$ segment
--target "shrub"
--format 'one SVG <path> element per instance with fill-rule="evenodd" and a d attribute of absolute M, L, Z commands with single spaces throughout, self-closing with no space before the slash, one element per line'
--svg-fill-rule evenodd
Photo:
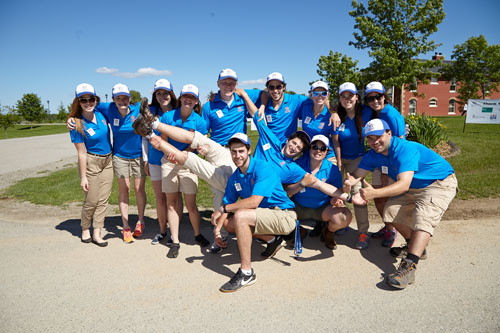
<path fill-rule="evenodd" d="M 436 118 L 424 114 L 420 115 L 413 115 L 407 116 L 405 120 L 409 127 L 409 133 L 407 137 L 408 140 L 415 141 L 420 143 L 431 149 L 436 147 L 436 145 L 443 141 L 447 140 L 447 136 L 445 131 L 446 127 L 441 124 Z"/>

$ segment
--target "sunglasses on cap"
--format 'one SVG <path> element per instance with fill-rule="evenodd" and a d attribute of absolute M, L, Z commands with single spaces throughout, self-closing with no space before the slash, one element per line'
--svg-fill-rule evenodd
<path fill-rule="evenodd" d="M 88 98 L 79 98 L 79 102 L 83 104 L 89 103 L 93 103 L 96 102 L 96 97 L 92 97 Z"/>
<path fill-rule="evenodd" d="M 267 89 L 271 91 L 274 90 L 282 90 L 284 86 L 283 85 L 279 85 L 273 86 L 275 85 L 270 85 L 266 88 L 269 88 Z"/>
<path fill-rule="evenodd" d="M 367 103 L 370 103 L 376 100 L 380 101 L 384 96 L 383 94 L 377 94 L 377 95 L 366 97 L 365 99 Z"/>
<path fill-rule="evenodd" d="M 329 94 L 328 93 L 327 91 L 313 91 L 312 94 L 312 96 L 317 97 L 321 95 L 321 96 L 325 97 Z"/>
<path fill-rule="evenodd" d="M 318 147 L 320 146 L 317 145 L 312 145 L 311 148 L 313 150 L 318 150 L 322 152 L 324 152 L 328 150 L 329 149 L 325 146 Z"/>

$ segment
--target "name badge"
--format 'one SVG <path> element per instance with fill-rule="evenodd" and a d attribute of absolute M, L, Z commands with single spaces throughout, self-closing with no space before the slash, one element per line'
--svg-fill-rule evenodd
<path fill-rule="evenodd" d="M 319 129 L 323 129 L 324 128 L 324 124 L 326 123 L 321 122 L 318 127 Z"/>
<path fill-rule="evenodd" d="M 118 118 L 114 118 L 113 125 L 115 126 L 119 126 L 120 124 L 120 120 Z"/>
<path fill-rule="evenodd" d="M 388 167 L 386 166 L 381 166 L 381 172 L 384 174 L 388 174 Z"/>
<path fill-rule="evenodd" d="M 307 116 L 304 121 L 305 124 L 309 124 L 311 121 L 311 117 Z"/>
<path fill-rule="evenodd" d="M 345 129 L 345 124 L 341 124 L 338 129 L 339 131 L 343 132 Z"/>
<path fill-rule="evenodd" d="M 302 188 L 299 192 L 301 193 L 305 193 L 306 192 L 306 188 Z"/>
<path fill-rule="evenodd" d="M 272 115 L 267 115 L 266 118 L 267 123 L 271 123 L 272 121 Z"/>
<path fill-rule="evenodd" d="M 95 134 L 95 130 L 94 132 L 93 128 L 89 128 L 87 131 L 87 133 L 91 136 L 93 136 Z"/>
<path fill-rule="evenodd" d="M 236 191 L 241 191 L 242 189 L 240 183 L 235 183 L 235 187 Z"/>
<path fill-rule="evenodd" d="M 270 144 L 268 143 L 267 143 L 262 146 L 264 151 L 265 151 L 271 148 Z"/>
<path fill-rule="evenodd" d="M 289 107 L 286 107 L 285 109 L 285 113 L 290 113 L 290 111 Z"/>
<path fill-rule="evenodd" d="M 238 112 L 242 112 L 243 110 L 244 109 L 240 106 L 238 106 Z"/>
<path fill-rule="evenodd" d="M 216 113 L 218 117 L 218 118 L 222 118 L 224 115 L 222 110 L 218 110 Z"/>

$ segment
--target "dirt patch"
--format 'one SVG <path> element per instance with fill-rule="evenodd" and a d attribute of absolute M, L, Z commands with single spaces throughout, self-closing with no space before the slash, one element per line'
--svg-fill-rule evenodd
<path fill-rule="evenodd" d="M 459 154 L 460 152 L 460 148 L 454 143 L 450 141 L 445 142 L 445 141 L 440 142 L 435 148 L 432 149 L 440 155 L 445 158 L 449 158 Z"/>

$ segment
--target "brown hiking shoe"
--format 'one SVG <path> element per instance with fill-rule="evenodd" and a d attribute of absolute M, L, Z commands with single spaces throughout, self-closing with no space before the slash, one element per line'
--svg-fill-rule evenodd
<path fill-rule="evenodd" d="M 330 249 L 334 250 L 337 249 L 337 245 L 334 239 L 334 233 L 330 231 L 329 231 L 327 227 L 325 227 L 322 231 L 322 235 L 325 241 L 325 246 Z"/>
<path fill-rule="evenodd" d="M 397 268 L 395 272 L 389 275 L 386 280 L 387 284 L 395 288 L 402 289 L 406 288 L 410 284 L 415 283 L 415 277 L 417 266 L 413 261 L 403 258 L 400 263 L 399 267 Z"/>

